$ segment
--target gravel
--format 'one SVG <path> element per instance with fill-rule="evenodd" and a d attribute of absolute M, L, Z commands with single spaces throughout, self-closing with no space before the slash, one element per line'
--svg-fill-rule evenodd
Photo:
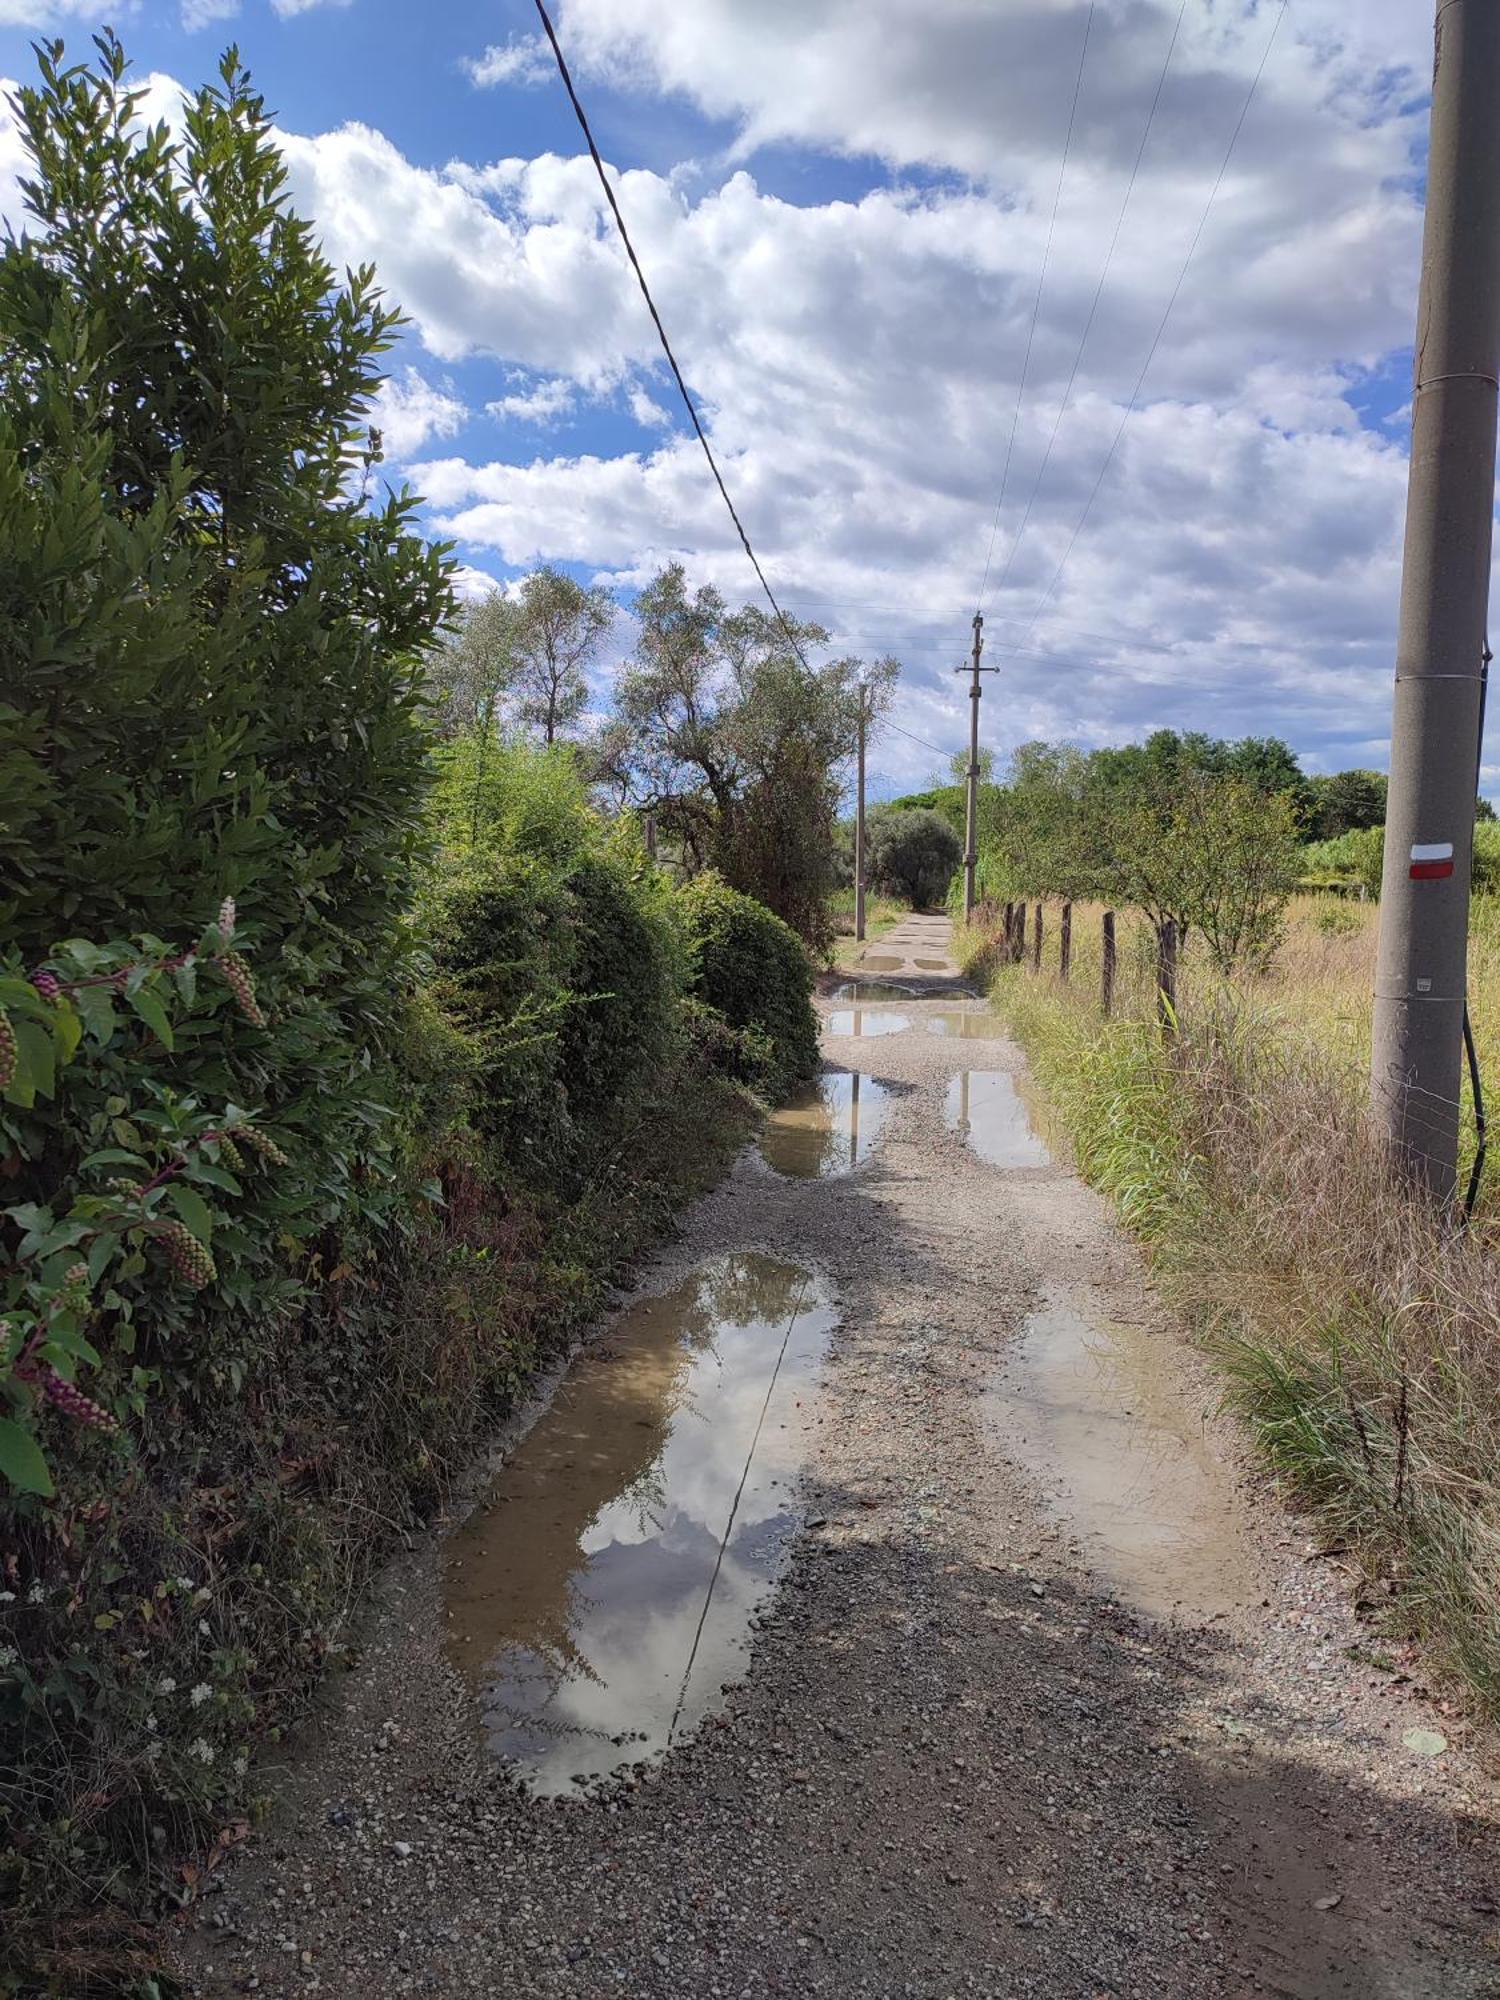
<path fill-rule="evenodd" d="M 878 1076 L 893 1094 L 879 1146 L 855 1172 L 821 1181 L 781 1180 L 751 1147 L 637 1285 L 655 1293 L 719 1250 L 758 1247 L 822 1271 L 843 1313 L 810 1431 L 805 1523 L 783 1585 L 756 1629 L 750 1670 L 695 1739 L 617 1790 L 586 1800 L 532 1800 L 485 1756 L 470 1695 L 444 1656 L 437 1531 L 390 1567 L 371 1608 L 359 1661 L 264 1782 L 276 1801 L 264 1828 L 183 1923 L 176 1945 L 188 1990 L 205 1995 L 666 1996 L 1046 1996 L 1300 1996 L 1498 1997 L 1495 1789 L 1462 1722 L 1427 1697 L 1416 1662 L 1370 1663 L 1390 1650 L 1355 1615 L 1355 1582 L 1249 1466 L 1200 1363 L 1165 1320 L 1105 1208 L 1061 1165 L 1006 1172 L 981 1164 L 944 1126 L 943 1089 L 958 1067 L 1022 1069 L 1014 1045 L 929 1036 L 923 1015 L 954 1004 L 930 982 L 905 1034 L 824 1040 L 827 1061 Z M 986 1400 L 1027 1313 L 1062 1278 L 1174 1349 L 1261 1584 L 1258 1603 L 1202 1624 L 1154 1623 L 1131 1605 L 1127 1579 L 1096 1573 L 1059 1500 L 1008 1460 Z M 909 961 L 942 952 L 946 925 L 913 918 L 871 951 Z"/>

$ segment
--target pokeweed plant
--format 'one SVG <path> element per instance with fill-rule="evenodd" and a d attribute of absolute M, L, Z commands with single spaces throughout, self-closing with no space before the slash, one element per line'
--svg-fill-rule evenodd
<path fill-rule="evenodd" d="M 219 1276 L 211 1245 L 224 1216 L 224 1197 L 240 1197 L 248 1157 L 263 1166 L 288 1164 L 281 1146 L 234 1103 L 213 1110 L 131 1065 L 144 1034 L 170 1054 L 176 1045 L 172 1014 L 190 1017 L 199 1006 L 199 971 L 216 972 L 251 1027 L 267 1027 L 249 967 L 233 944 L 236 916 L 233 898 L 224 898 L 215 923 L 188 949 L 173 951 L 158 938 L 106 945 L 68 939 L 28 973 L 0 957 L 0 1130 L 15 1149 L 11 1161 L 47 1156 L 46 1127 L 37 1112 L 67 1093 L 74 1065 L 92 1076 L 96 1106 L 86 1128 L 89 1146 L 49 1199 L 15 1203 L 3 1209 L 13 1247 L 0 1263 L 0 1473 L 18 1491 L 50 1498 L 54 1481 L 37 1429 L 46 1406 L 89 1428 L 115 1432 L 126 1409 L 138 1412 L 155 1376 L 136 1362 L 106 1402 L 87 1392 L 78 1377 L 104 1365 L 97 1341 L 105 1337 L 120 1358 L 136 1354 L 138 1296 L 131 1286 L 155 1255 L 180 1286 L 199 1292 Z"/>

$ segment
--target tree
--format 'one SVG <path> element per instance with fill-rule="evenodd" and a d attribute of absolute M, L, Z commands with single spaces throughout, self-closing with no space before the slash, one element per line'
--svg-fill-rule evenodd
<path fill-rule="evenodd" d="M 978 784 L 987 785 L 994 782 L 995 758 L 993 750 L 981 745 L 977 758 Z M 949 761 L 949 772 L 952 783 L 962 786 L 968 785 L 969 756 L 967 751 L 955 752 Z"/>
<path fill-rule="evenodd" d="M 554 566 L 545 565 L 526 577 L 520 591 L 513 641 L 514 685 L 518 695 L 518 720 L 539 731 L 548 746 L 577 721 L 588 703 L 587 670 L 598 654 L 614 623 L 617 607 L 607 588 L 586 588 Z"/>
<path fill-rule="evenodd" d="M 457 615 L 452 632 L 433 665 L 432 678 L 440 727 L 446 735 L 475 726 L 491 734 L 499 721 L 501 701 L 513 685 L 518 669 L 519 605 L 499 590 L 464 605 Z"/>
<path fill-rule="evenodd" d="M 1104 878 L 1113 899 L 1134 903 L 1159 927 L 1170 919 L 1184 944 L 1193 930 L 1201 932 L 1214 965 L 1225 975 L 1242 966 L 1263 967 L 1279 941 L 1286 902 L 1295 885 L 1298 849 L 1298 816 L 1290 793 L 1264 793 L 1243 776 L 1199 773 L 1175 784 L 1147 783 L 1117 802 L 1108 817 L 1095 820 L 1105 855 Z"/>
<path fill-rule="evenodd" d="M 1386 811 L 1387 779 L 1383 774 L 1369 770 L 1355 769 L 1309 780 L 1310 808 L 1308 826 L 1309 837 L 1316 839 L 1336 839 L 1345 833 L 1383 824 Z"/>
<path fill-rule="evenodd" d="M 653 813 L 692 871 L 716 866 L 730 885 L 766 903 L 816 948 L 828 940 L 827 900 L 833 886 L 834 829 L 842 771 L 854 753 L 861 701 L 868 716 L 883 712 L 897 669 L 892 660 L 868 670 L 852 657 L 809 665 L 805 656 L 827 642 L 823 627 L 791 619 L 788 629 L 755 606 L 731 613 L 712 586 L 689 593 L 681 564 L 668 565 L 640 594 L 635 608 L 641 629 L 636 651 L 617 688 L 617 715 L 629 733 L 628 767 L 632 802 Z"/>
<path fill-rule="evenodd" d="M 916 909 L 940 906 L 962 855 L 962 842 L 945 816 L 931 809 L 899 809 L 884 804 L 873 809 L 867 820 L 870 878 L 874 888 L 906 899 Z"/>

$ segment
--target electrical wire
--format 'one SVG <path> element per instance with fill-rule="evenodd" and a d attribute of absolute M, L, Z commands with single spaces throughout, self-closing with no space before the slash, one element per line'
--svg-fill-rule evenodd
<path fill-rule="evenodd" d="M 992 523 L 982 581 L 975 612 L 982 608 L 1008 483 L 1008 479 L 1024 396 L 1072 140 L 1095 8 L 1091 0 L 1081 47 L 1058 178 L 1030 321 L 1010 433 L 1003 466 L 1001 486 Z"/>
<path fill-rule="evenodd" d="M 1186 11 L 1187 0 L 1182 0 L 1116 222 L 1077 348 L 1066 388 L 1005 565 L 996 586 L 996 595 L 1003 591 L 1018 554 L 1063 422 L 1069 408 L 1083 356 L 1121 236 L 1125 220 L 1151 134 Z"/>
<path fill-rule="evenodd" d="M 932 751 L 937 755 L 947 757 L 952 754 L 927 740 L 883 717 L 881 724 L 882 728 L 890 730 Z"/>
<path fill-rule="evenodd" d="M 810 1281 L 804 1277 L 786 1327 L 738 1485 L 735 1492 L 706 1593 L 667 1735 L 668 1748 L 674 1741 L 711 1603 L 720 1575 L 724 1558 L 753 1460 L 791 1336 L 807 1295 Z"/>
<path fill-rule="evenodd" d="M 1028 623 L 1023 639 L 1029 636 L 1055 592 L 1079 538 L 1086 525 L 1127 426 L 1139 402 L 1144 383 L 1184 283 L 1227 171 L 1290 0 L 1283 0 L 1236 121 L 1212 188 L 1154 335 L 1128 403 L 1083 512 L 1049 584 Z"/>
<path fill-rule="evenodd" d="M 663 351 L 714 478 L 746 554 L 788 642 L 804 670 L 811 671 L 797 639 L 772 590 L 732 500 L 676 358 L 623 217 L 544 1 L 534 0 L 564 87 L 571 103 L 623 245 L 656 330 Z"/>

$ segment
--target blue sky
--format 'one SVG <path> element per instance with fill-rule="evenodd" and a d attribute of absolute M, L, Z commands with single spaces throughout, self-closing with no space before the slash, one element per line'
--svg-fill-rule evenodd
<path fill-rule="evenodd" d="M 1189 0 L 1174 44 L 1175 1 L 1052 0 L 560 0 L 555 18 L 661 305 L 747 524 L 783 602 L 829 623 L 839 650 L 897 653 L 905 668 L 894 722 L 946 753 L 964 739 L 965 707 L 956 676 L 1003 486 L 987 602 L 986 738 L 999 754 L 1032 735 L 1115 742 L 1161 725 L 1286 735 L 1314 770 L 1384 761 L 1398 568 L 1430 21 L 1410 0 L 1300 0 L 1281 23 L 1234 154 L 1118 450 L 1113 439 L 1277 15 L 1274 0 Z M 384 414 L 392 471 L 425 491 L 432 530 L 456 539 L 473 590 L 548 558 L 613 586 L 623 601 L 666 558 L 742 600 L 754 585 L 668 384 L 527 0 L 457 0 L 422 10 L 396 0 L 150 0 L 102 11 L 86 0 L 0 0 L 0 73 L 24 78 L 34 32 L 60 32 L 81 55 L 95 19 L 113 18 L 162 108 L 235 38 L 284 131 L 296 197 L 338 260 L 372 259 L 415 321 Z M 920 782 L 939 759 L 894 730 L 877 748 L 877 791 Z M 1079 109 L 1061 183 L 1063 139 L 1075 83 Z M 1159 111 L 1145 121 L 1171 43 Z"/>

